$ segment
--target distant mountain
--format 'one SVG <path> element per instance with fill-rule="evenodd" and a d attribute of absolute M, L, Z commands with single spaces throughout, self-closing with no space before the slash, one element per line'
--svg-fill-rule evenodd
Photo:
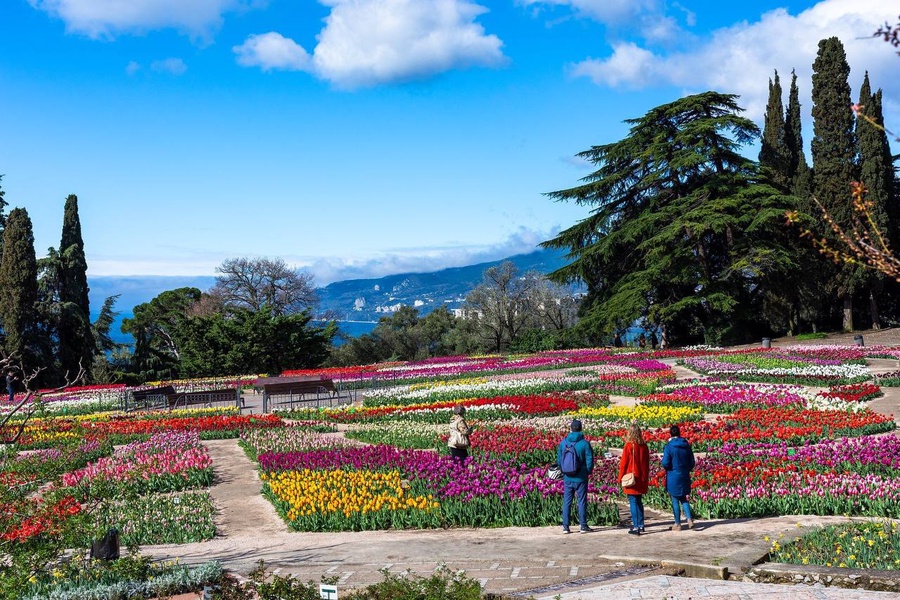
<path fill-rule="evenodd" d="M 405 305 L 419 308 L 420 314 L 426 314 L 443 305 L 451 309 L 461 306 L 467 294 L 481 281 L 484 271 L 507 260 L 512 261 L 522 273 L 532 270 L 547 274 L 563 266 L 567 263 L 562 250 L 540 250 L 527 254 L 519 255 L 495 261 L 425 273 L 409 273 L 386 276 L 381 278 L 338 281 L 318 289 L 319 303 L 318 314 L 330 314 L 333 319 L 353 321 L 375 321 Z"/>
<path fill-rule="evenodd" d="M 510 259 L 521 272 L 533 270 L 547 274 L 567 264 L 563 251 L 540 250 L 495 261 L 425 273 L 408 273 L 376 278 L 338 281 L 317 289 L 320 302 L 317 310 L 318 314 L 345 321 L 375 321 L 405 305 L 417 307 L 423 315 L 442 305 L 452 309 L 460 306 L 466 296 L 482 279 L 483 271 Z M 111 329 L 117 341 L 132 343 L 131 335 L 119 334 L 122 318 L 131 317 L 135 306 L 149 301 L 164 291 L 185 287 L 195 287 L 205 292 L 215 284 L 215 276 L 89 276 L 91 319 L 95 319 L 106 298 L 120 293 L 115 309 L 121 313 Z"/>

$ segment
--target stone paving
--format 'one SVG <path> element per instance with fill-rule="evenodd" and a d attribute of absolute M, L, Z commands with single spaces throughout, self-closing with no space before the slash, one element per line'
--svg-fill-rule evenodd
<path fill-rule="evenodd" d="M 558 527 L 306 533 L 291 532 L 260 493 L 262 484 L 253 465 L 234 440 L 206 441 L 212 455 L 216 480 L 210 491 L 219 510 L 217 538 L 203 543 L 144 547 L 143 552 L 158 559 L 177 559 L 190 564 L 216 559 L 232 572 L 244 577 L 262 559 L 274 573 L 295 575 L 304 580 L 319 581 L 322 576 L 337 577 L 339 588 L 360 587 L 383 580 L 382 570 L 427 576 L 443 564 L 479 581 L 487 592 L 510 597 L 570 600 L 642 598 L 665 599 L 710 597 L 728 599 L 783 598 L 841 600 L 899 598 L 899 594 L 801 585 L 777 585 L 736 581 L 746 568 L 765 559 L 769 544 L 764 537 L 795 536 L 816 525 L 846 521 L 843 517 L 792 516 L 773 518 L 704 521 L 696 531 L 670 532 L 671 516 L 648 510 L 647 534 L 639 537 L 626 535 L 627 527 L 599 527 L 588 535 L 562 535 Z M 869 403 L 877 412 L 898 415 L 900 389 L 885 389 L 886 396 Z M 897 360 L 872 360 L 869 367 L 874 373 L 898 370 Z M 688 370 L 679 370 L 679 377 L 696 376 Z M 619 508 L 623 520 L 628 517 L 625 503 Z"/>

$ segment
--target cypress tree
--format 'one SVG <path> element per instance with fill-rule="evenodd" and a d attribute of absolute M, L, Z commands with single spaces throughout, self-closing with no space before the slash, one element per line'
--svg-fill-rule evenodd
<path fill-rule="evenodd" d="M 890 238 L 896 239 L 895 230 L 891 225 L 891 220 L 895 226 L 897 214 L 892 210 L 891 201 L 893 190 L 893 164 L 888 137 L 883 129 L 882 98 L 882 90 L 872 93 L 867 72 L 860 92 L 859 105 L 859 115 L 866 118 L 858 118 L 856 128 L 859 168 L 859 180 L 868 190 L 867 199 L 872 202 L 872 211 L 880 228 L 888 233 Z"/>
<path fill-rule="evenodd" d="M 787 140 L 782 100 L 782 89 L 777 71 L 775 71 L 774 80 L 769 79 L 769 93 L 759 156 L 759 163 L 764 173 L 775 187 L 783 193 L 788 193 L 791 188 L 791 157 L 786 141 Z"/>
<path fill-rule="evenodd" d="M 78 196 L 70 195 L 66 198 L 60 248 L 60 266 L 58 299 L 60 303 L 60 320 L 58 328 L 60 369 L 64 377 L 72 377 L 79 373 L 79 364 L 89 373 L 95 351 L 95 345 L 91 329 L 87 276 L 87 265 L 84 250 L 78 208 Z"/>
<path fill-rule="evenodd" d="M 4 250 L 0 265 L 0 318 L 3 324 L 4 334 L 4 349 L 7 354 L 21 361 L 26 373 L 33 371 L 39 364 L 37 353 L 37 315 L 35 305 L 38 297 L 37 282 L 37 263 L 34 248 L 34 238 L 32 224 L 27 212 L 24 208 L 16 208 L 9 213 L 4 234 Z"/>
<path fill-rule="evenodd" d="M 785 119 L 785 144 L 788 153 L 789 169 L 791 180 L 791 193 L 805 202 L 809 202 L 811 173 L 806 158 L 803 145 L 801 111 L 796 73 L 792 70 L 792 79 L 789 94 L 789 99 Z"/>
<path fill-rule="evenodd" d="M 839 225 L 846 226 L 851 215 L 850 184 L 854 177 L 854 125 L 848 79 L 850 70 L 842 43 L 836 36 L 820 41 L 818 53 L 813 65 L 812 88 L 814 134 L 811 144 L 813 164 L 813 193 L 824 208 Z M 844 331 L 853 330 L 852 297 L 859 284 L 857 270 L 848 264 L 836 270 L 837 297 L 842 302 Z M 831 235 L 824 227 L 819 234 Z"/>

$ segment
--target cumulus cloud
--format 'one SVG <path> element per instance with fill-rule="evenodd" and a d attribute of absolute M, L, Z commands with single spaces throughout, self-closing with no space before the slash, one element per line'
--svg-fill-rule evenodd
<path fill-rule="evenodd" d="M 310 56 L 302 46 L 276 32 L 251 36 L 242 45 L 233 47 L 239 64 L 267 69 L 286 69 L 307 71 L 339 88 L 356 88 L 422 78 L 455 69 L 477 66 L 496 66 L 505 63 L 501 41 L 496 35 L 488 34 L 476 20 L 486 9 L 467 0 L 319 0 L 322 4 L 332 8 L 318 37 L 318 42 Z"/>
<path fill-rule="evenodd" d="M 658 2 L 654 0 L 520 0 L 521 4 L 534 7 L 539 9 L 549 6 L 568 6 L 578 14 L 605 23 L 620 23 L 644 14 L 659 10 Z"/>
<path fill-rule="evenodd" d="M 162 73 L 166 73 L 174 75 L 181 75 L 187 71 L 187 65 L 179 58 L 168 58 L 166 59 L 152 62 L 150 66 L 151 70 Z"/>
<path fill-rule="evenodd" d="M 258 66 L 264 71 L 275 70 L 293 70 L 306 71 L 310 69 L 311 58 L 305 49 L 292 40 L 276 32 L 267 33 L 249 36 L 243 44 L 232 48 L 237 57 L 237 62 L 243 66 Z"/>
<path fill-rule="evenodd" d="M 666 54 L 655 52 L 632 42 L 614 43 L 612 55 L 602 59 L 587 59 L 572 66 L 571 73 L 575 76 L 587 77 L 599 85 L 636 89 L 654 86 L 676 86 L 690 93 L 712 89 L 723 92 L 739 94 L 750 118 L 758 119 L 764 111 L 768 91 L 766 83 L 776 69 L 789 84 L 790 70 L 796 69 L 802 99 L 809 93 L 813 62 L 821 39 L 835 35 L 843 42 L 851 69 L 852 94 L 857 94 L 863 71 L 868 69 L 874 88 L 882 87 L 888 97 L 896 97 L 900 91 L 900 84 L 894 75 L 900 61 L 887 45 L 869 37 L 885 19 L 882 0 L 825 0 L 795 16 L 780 8 L 764 14 L 755 22 L 743 22 L 714 32 L 703 40 L 694 40 L 687 49 Z"/>
<path fill-rule="evenodd" d="M 27 0 L 32 6 L 64 21 L 68 31 L 82 34 L 95 38 L 110 38 L 123 33 L 132 33 L 165 28 L 172 28 L 199 37 L 206 37 L 222 23 L 222 13 L 254 4 L 248 0 L 38 0 Z"/>

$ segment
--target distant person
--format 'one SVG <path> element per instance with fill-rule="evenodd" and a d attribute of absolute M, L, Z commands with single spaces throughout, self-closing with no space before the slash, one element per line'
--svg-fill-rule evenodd
<path fill-rule="evenodd" d="M 8 399 L 9 403 L 13 403 L 15 395 L 15 384 L 16 378 L 13 370 L 9 370 L 6 375 L 6 384 L 8 395 Z"/>
<path fill-rule="evenodd" d="M 655 331 L 651 331 L 649 338 L 651 349 L 656 350 L 658 343 L 658 339 Z"/>
<path fill-rule="evenodd" d="M 632 526 L 628 533 L 634 535 L 639 535 L 645 531 L 644 510 L 642 495 L 647 493 L 649 480 L 649 451 L 643 437 L 641 428 L 636 424 L 632 424 L 626 435 L 624 447 L 619 464 L 618 481 L 622 482 L 626 474 L 633 474 L 634 482 L 626 486 L 623 482 L 623 489 L 629 500 L 630 513 L 632 521 Z"/>
<path fill-rule="evenodd" d="M 564 534 L 570 533 L 570 517 L 573 500 L 577 502 L 577 507 L 580 529 L 580 533 L 588 533 L 594 531 L 588 526 L 587 517 L 587 495 L 588 481 L 594 465 L 592 448 L 582 433 L 582 422 L 577 419 L 573 419 L 570 424 L 570 432 L 558 445 L 557 461 L 564 475 L 564 491 L 562 511 L 562 529 Z"/>
<path fill-rule="evenodd" d="M 638 338 L 638 345 L 641 350 L 645 349 L 647 344 L 647 339 L 644 333 L 641 333 Z"/>
<path fill-rule="evenodd" d="M 616 333 L 614 337 L 613 343 L 614 347 L 619 348 L 623 347 L 623 342 L 620 334 Z"/>
<path fill-rule="evenodd" d="M 470 445 L 469 437 L 474 429 L 467 424 L 465 417 L 466 409 L 462 404 L 457 404 L 454 408 L 449 427 L 449 433 L 448 446 L 451 457 L 464 461 L 467 459 Z"/>
<path fill-rule="evenodd" d="M 673 531 L 678 531 L 682 529 L 682 515 L 686 520 L 686 528 L 691 529 L 694 525 L 688 500 L 691 486 L 691 478 L 690 473 L 695 465 L 695 459 L 689 442 L 681 437 L 679 425 L 672 425 L 670 429 L 670 438 L 663 449 L 662 466 L 666 472 L 666 487 L 671 499 L 674 520 Z"/>

